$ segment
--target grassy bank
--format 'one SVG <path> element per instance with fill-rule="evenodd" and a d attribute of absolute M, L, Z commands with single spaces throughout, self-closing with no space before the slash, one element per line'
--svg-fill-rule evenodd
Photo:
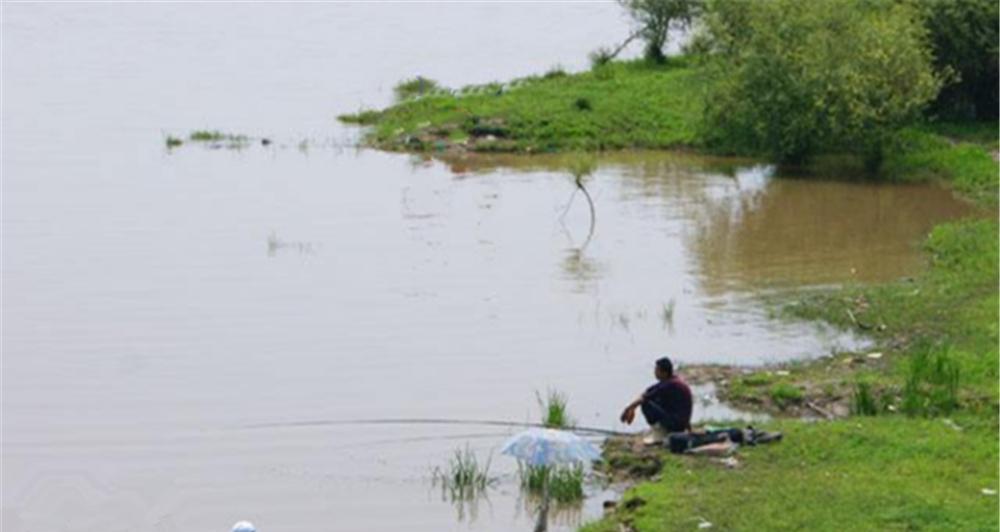
<path fill-rule="evenodd" d="M 520 79 L 504 85 L 496 84 L 445 92 L 437 92 L 404 101 L 381 111 L 366 111 L 340 117 L 342 121 L 371 126 L 367 139 L 369 143 L 382 149 L 422 151 L 456 149 L 485 152 L 496 151 L 533 153 L 559 151 L 634 148 L 678 148 L 696 144 L 696 126 L 701 113 L 698 75 L 683 57 L 659 66 L 641 61 L 611 63 L 590 71 L 570 75 L 556 69 L 542 76 Z"/>
<path fill-rule="evenodd" d="M 660 479 L 635 486 L 615 513 L 585 528 L 590 531 L 631 529 L 645 531 L 692 529 L 705 521 L 722 530 L 996 530 L 998 526 L 998 417 L 1000 358 L 998 351 L 998 260 L 996 123 L 988 124 L 948 124 L 904 130 L 885 168 L 886 176 L 903 181 L 933 179 L 946 182 L 982 207 L 986 216 L 936 226 L 924 243 L 930 266 L 918 278 L 871 286 L 856 285 L 801 297 L 781 307 L 781 313 L 793 319 L 822 320 L 844 329 L 862 330 L 876 340 L 875 353 L 851 353 L 735 376 L 722 386 L 722 394 L 746 407 L 758 406 L 776 413 L 803 413 L 805 403 L 839 404 L 841 419 L 814 424 L 786 418 L 768 427 L 784 431 L 786 441 L 772 446 L 741 450 L 739 468 L 730 469 L 704 458 L 663 455 Z"/>
<path fill-rule="evenodd" d="M 652 531 L 696 530 L 702 522 L 712 523 L 712 530 L 995 530 L 997 526 L 997 498 L 983 493 L 984 488 L 996 490 L 996 425 L 981 418 L 959 418 L 960 431 L 938 419 L 913 419 L 892 417 L 855 419 L 826 423 L 805 423 L 788 420 L 772 424 L 785 433 L 785 442 L 740 450 L 741 466 L 731 469 L 704 457 L 666 456 L 659 481 L 641 484 L 628 492 L 619 508 L 630 508 L 584 528 L 588 532 L 629 530 Z"/>

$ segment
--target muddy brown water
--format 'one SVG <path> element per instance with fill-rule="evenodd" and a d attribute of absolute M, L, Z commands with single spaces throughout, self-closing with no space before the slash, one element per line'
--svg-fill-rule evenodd
<path fill-rule="evenodd" d="M 535 392 L 553 388 L 566 392 L 579 423 L 618 431 L 617 410 L 649 381 L 651 359 L 666 352 L 683 362 L 757 363 L 813 356 L 863 341 L 813 325 L 772 321 L 758 296 L 773 290 L 913 276 L 924 264 L 917 244 L 934 223 L 966 215 L 969 208 L 938 187 L 781 179 L 767 165 L 662 153 L 624 153 L 602 156 L 588 186 L 595 199 L 598 223 L 588 243 L 589 212 L 557 156 L 441 161 L 351 148 L 358 131 L 335 124 L 335 114 L 388 103 L 394 81 L 418 73 L 454 86 L 536 73 L 557 64 L 583 69 L 587 50 L 614 42 L 628 31 L 614 4 L 446 4 L 389 5 L 3 4 L 3 339 L 3 531 L 226 530 L 238 519 L 254 520 L 260 530 L 506 530 L 531 528 L 533 507 L 519 497 L 511 461 L 494 453 L 510 430 L 494 427 L 327 424 L 323 421 L 380 418 L 537 419 Z M 492 460 L 501 482 L 476 504 L 452 504 L 430 485 L 431 470 L 465 444 Z M 275 143 L 232 150 L 187 146 L 167 152 L 163 138 L 202 127 L 268 137 Z M 598 515 L 604 492 L 591 487 L 588 502 L 555 515 L 556 528 L 571 528 Z M 713 403 L 696 408 L 701 419 L 732 414 Z"/>

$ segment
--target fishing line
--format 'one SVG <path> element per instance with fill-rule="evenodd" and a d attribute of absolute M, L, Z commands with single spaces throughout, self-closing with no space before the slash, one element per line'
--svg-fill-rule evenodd
<path fill-rule="evenodd" d="M 312 420 L 254 424 L 242 426 L 238 429 L 250 430 L 274 428 L 292 428 L 349 425 L 391 425 L 395 424 L 428 425 L 468 425 L 543 428 L 550 428 L 541 423 L 521 422 L 516 422 L 501 420 L 475 420 L 428 418 L 384 418 L 380 419 L 332 420 Z M 598 434 L 608 436 L 631 436 L 635 434 L 598 428 L 576 426 L 564 429 L 571 432 Z"/>

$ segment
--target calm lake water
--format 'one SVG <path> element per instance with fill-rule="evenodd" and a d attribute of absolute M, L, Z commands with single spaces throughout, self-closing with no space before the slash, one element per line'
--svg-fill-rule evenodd
<path fill-rule="evenodd" d="M 723 362 L 750 364 L 814 356 L 861 341 L 812 325 L 772 321 L 758 296 L 782 289 L 897 278 L 920 271 L 919 242 L 933 223 L 965 215 L 969 208 L 941 188 L 780 179 L 766 165 L 659 153 L 604 155 L 589 186 L 598 211 L 595 232 L 588 242 L 589 212 L 557 156 L 440 161 L 352 148 L 359 131 L 335 123 L 336 114 L 387 104 L 395 81 L 420 74 L 453 86 L 529 75 L 560 64 L 571 70 L 585 68 L 587 51 L 619 41 L 629 31 L 615 4 L 166 4 L 3 4 L 2 305 L 3 531 L 226 530 L 237 520 L 252 519 L 261 532 L 308 530 L 530 530 L 533 507 L 519 497 L 511 460 L 494 455 L 492 468 L 502 479 L 478 505 L 451 504 L 431 484 L 431 472 L 465 444 L 487 457 L 511 431 L 494 428 L 411 425 L 338 425 L 325 422 L 383 418 L 538 419 L 535 391 L 562 390 L 579 424 L 621 430 L 617 411 L 651 380 L 651 360 L 666 352 L 682 363 Z M 186 145 L 167 152 L 163 139 L 203 127 L 272 138 L 273 146 L 221 151 Z M 556 528 L 571 528 L 600 514 L 601 489 L 593 486 L 587 504 L 558 512 Z M 701 419 L 729 415 L 717 404 L 698 405 Z"/>

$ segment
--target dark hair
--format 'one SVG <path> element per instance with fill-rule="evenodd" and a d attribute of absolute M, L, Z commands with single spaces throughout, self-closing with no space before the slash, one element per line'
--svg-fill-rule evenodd
<path fill-rule="evenodd" d="M 671 361 L 668 357 L 662 357 L 656 361 L 656 367 L 662 371 L 669 377 L 673 377 L 673 365 Z"/>

